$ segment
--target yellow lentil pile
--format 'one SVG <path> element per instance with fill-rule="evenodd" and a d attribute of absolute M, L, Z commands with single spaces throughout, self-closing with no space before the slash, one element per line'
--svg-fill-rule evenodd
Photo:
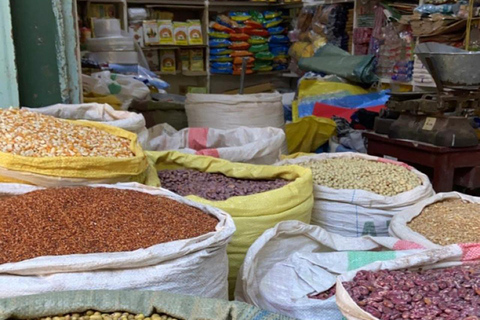
<path fill-rule="evenodd" d="M 67 121 L 25 110 L 11 109 L 0 110 L 0 152 L 10 153 L 16 155 L 30 157 L 109 157 L 122 158 L 133 157 L 134 155 L 130 148 L 130 142 L 127 138 L 118 137 L 107 132 L 94 128 L 71 123 Z"/>
<path fill-rule="evenodd" d="M 463 243 L 480 242 L 480 204 L 472 203 L 459 199 L 451 199 L 432 204 L 423 209 L 420 215 L 414 218 L 408 225 L 414 231 L 421 234 L 434 243 L 440 245 L 445 245 Z"/>
<path fill-rule="evenodd" d="M 411 171 L 401 166 L 393 164 L 356 158 L 334 158 L 336 159 L 319 160 L 312 160 L 303 163 L 299 163 L 300 166 L 306 167 L 312 170 L 314 182 L 319 185 L 336 189 L 358 189 L 372 192 L 380 195 L 389 196 L 393 196 L 413 189 L 421 184 L 421 180 Z"/>
<path fill-rule="evenodd" d="M 124 312 L 103 313 L 99 312 L 92 311 L 88 311 L 84 313 L 74 313 L 70 314 L 39 318 L 33 320 L 181 320 L 165 314 L 152 314 L 151 316 L 147 317 L 142 314 L 132 314 Z"/>

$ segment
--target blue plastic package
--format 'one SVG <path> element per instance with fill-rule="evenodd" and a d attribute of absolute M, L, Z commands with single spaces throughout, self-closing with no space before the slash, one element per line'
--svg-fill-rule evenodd
<path fill-rule="evenodd" d="M 209 42 L 209 46 L 212 48 L 223 48 L 228 47 L 232 45 L 232 42 L 228 40 L 224 39 L 210 39 Z"/>
<path fill-rule="evenodd" d="M 217 69 L 233 69 L 233 65 L 232 62 L 214 62 L 211 64 L 212 68 Z"/>
<path fill-rule="evenodd" d="M 274 56 L 288 55 L 289 47 L 285 46 L 279 46 L 277 47 L 270 47 L 270 50 Z"/>
<path fill-rule="evenodd" d="M 287 36 L 283 35 L 272 35 L 269 39 L 269 43 L 276 44 L 288 44 L 289 42 L 289 38 Z"/>
<path fill-rule="evenodd" d="M 269 20 L 265 21 L 264 26 L 264 27 L 268 29 L 269 28 L 275 27 L 279 25 L 283 22 L 283 19 L 280 17 L 276 17 L 276 18 Z"/>
<path fill-rule="evenodd" d="M 233 58 L 229 55 L 210 55 L 209 61 L 212 62 L 229 62 L 233 61 Z"/>
<path fill-rule="evenodd" d="M 168 83 L 160 79 L 156 74 L 149 70 L 139 65 L 133 65 L 113 64 L 109 64 L 109 68 L 115 73 L 130 75 L 136 79 L 148 85 L 150 84 L 159 89 L 163 90 L 169 88 L 170 86 Z"/>
<path fill-rule="evenodd" d="M 229 17 L 234 21 L 239 22 L 243 22 L 250 19 L 251 17 L 251 15 L 247 12 L 229 12 Z"/>
<path fill-rule="evenodd" d="M 233 51 L 233 50 L 226 48 L 213 48 L 210 50 L 210 54 L 213 55 L 228 55 L 232 53 Z"/>
<path fill-rule="evenodd" d="M 232 74 L 233 70 L 231 69 L 220 69 L 210 68 L 210 72 L 213 74 Z"/>
<path fill-rule="evenodd" d="M 276 26 L 278 27 L 272 27 L 267 29 L 268 32 L 272 35 L 277 35 L 281 34 L 285 32 L 285 28 L 280 26 Z"/>

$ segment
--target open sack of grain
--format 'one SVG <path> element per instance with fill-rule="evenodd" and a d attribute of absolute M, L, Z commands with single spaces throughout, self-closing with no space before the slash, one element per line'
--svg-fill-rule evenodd
<path fill-rule="evenodd" d="M 185 199 L 166 190 L 133 183 L 110 185 L 98 185 L 44 189 L 40 187 L 16 184 L 0 184 L 0 298 L 12 297 L 56 291 L 83 290 L 158 290 L 206 297 L 227 299 L 228 258 L 226 248 L 235 230 L 232 218 L 222 210 Z"/>
<path fill-rule="evenodd" d="M 39 108 L 22 108 L 33 112 L 37 112 L 46 115 L 52 116 L 58 118 L 72 120 L 84 120 L 98 122 L 120 128 L 137 134 L 138 141 L 144 149 L 148 140 L 148 131 L 146 127 L 146 123 L 143 115 L 132 112 L 116 110 L 108 104 L 90 103 L 85 103 L 83 104 L 56 104 L 51 106 Z"/>
<path fill-rule="evenodd" d="M 428 177 L 415 169 L 403 163 L 357 153 L 335 153 L 333 154 L 303 155 L 299 157 L 281 161 L 276 165 L 300 165 L 311 169 L 313 174 L 315 203 L 312 215 L 312 224 L 320 226 L 327 231 L 349 237 L 358 237 L 363 235 L 382 236 L 388 236 L 388 226 L 393 216 L 401 211 L 410 209 L 418 202 L 432 196 L 434 192 Z"/>
<path fill-rule="evenodd" d="M 474 320 L 480 317 L 478 278 L 480 274 L 480 248 L 478 243 L 466 245 L 451 245 L 435 249 L 430 249 L 392 260 L 374 262 L 362 268 L 345 273 L 337 278 L 336 291 L 336 302 L 343 315 L 349 320 L 413 319 Z"/>
<path fill-rule="evenodd" d="M 19 182 L 42 186 L 54 186 L 77 185 L 97 183 L 138 182 L 153 185 L 158 185 L 158 179 L 149 166 L 147 158 L 137 140 L 137 135 L 119 128 L 96 122 L 63 120 L 27 110 L 5 109 L 0 111 L 0 182 Z"/>
<path fill-rule="evenodd" d="M 448 193 L 439 193 L 394 216 L 390 225 L 389 231 L 391 235 L 399 238 L 416 242 L 428 248 L 436 248 L 447 245 L 461 243 L 480 243 L 480 198 L 454 192 Z"/>
<path fill-rule="evenodd" d="M 225 130 L 208 128 L 188 128 L 178 131 L 167 124 L 160 124 L 149 129 L 149 141 L 148 150 L 161 151 L 177 150 L 185 153 L 210 156 L 236 162 L 259 164 L 273 164 L 279 160 L 282 151 L 282 147 L 285 143 L 285 134 L 283 130 L 276 128 L 255 128 L 241 127 L 234 129 Z"/>
<path fill-rule="evenodd" d="M 375 261 L 387 260 L 417 252 L 422 247 L 414 243 L 389 237 L 369 237 L 351 238 L 329 233 L 320 227 L 306 224 L 296 221 L 285 221 L 268 230 L 252 244 L 248 251 L 243 264 L 239 272 L 235 294 L 236 299 L 252 304 L 262 309 L 290 316 L 298 319 L 313 320 L 341 320 L 342 316 L 336 305 L 334 288 L 337 276 Z"/>
<path fill-rule="evenodd" d="M 234 220 L 237 230 L 228 246 L 229 266 L 229 288 L 232 299 L 238 270 L 250 245 L 266 230 L 273 227 L 279 222 L 287 220 L 296 220 L 309 223 L 313 204 L 311 171 L 297 166 L 288 166 L 280 167 L 235 163 L 210 157 L 191 155 L 178 152 L 147 152 L 158 170 L 162 187 L 168 189 L 199 203 L 219 208 L 230 214 Z"/>
<path fill-rule="evenodd" d="M 13 318 L 21 320 L 45 320 L 49 319 L 62 320 L 181 320 L 191 319 L 214 320 L 228 320 L 232 319 L 247 320 L 294 320 L 289 317 L 273 314 L 244 303 L 181 295 L 157 291 L 103 291 L 85 291 L 50 293 L 7 299 L 0 299 L 0 320 L 5 320 Z"/>

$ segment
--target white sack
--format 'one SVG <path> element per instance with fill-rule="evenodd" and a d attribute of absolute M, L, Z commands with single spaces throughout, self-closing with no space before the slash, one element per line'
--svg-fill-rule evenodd
<path fill-rule="evenodd" d="M 151 187 L 135 183 L 124 183 L 113 185 L 90 185 L 94 187 L 101 187 L 134 190 L 167 197 L 199 209 L 220 219 L 215 231 L 195 238 L 169 242 L 129 252 L 80 254 L 61 256 L 45 256 L 14 263 L 0 264 L 0 298 L 11 297 L 56 291 L 85 290 L 157 290 L 204 297 L 228 299 L 228 261 L 226 247 L 235 230 L 232 218 L 223 211 L 188 200 L 164 189 Z M 8 196 L 20 194 L 43 188 L 17 184 L 0 184 L 0 196 Z"/>
<path fill-rule="evenodd" d="M 42 114 L 64 119 L 77 120 L 85 120 L 98 122 L 120 128 L 137 134 L 138 140 L 142 147 L 145 147 L 148 140 L 148 131 L 146 127 L 146 123 L 143 115 L 132 112 L 115 110 L 114 108 L 107 104 L 91 103 L 85 103 L 83 104 L 56 104 L 51 106 L 39 108 L 22 108 L 33 112 L 42 113 Z"/>
<path fill-rule="evenodd" d="M 401 239 L 413 241 L 427 248 L 439 248 L 443 246 L 433 243 L 424 236 L 414 231 L 406 225 L 417 216 L 420 215 L 424 208 L 437 202 L 450 199 L 461 199 L 473 203 L 480 203 L 480 197 L 474 197 L 456 192 L 450 192 L 448 193 L 439 193 L 423 201 L 418 203 L 410 208 L 395 215 L 392 220 L 389 228 L 389 232 L 391 235 Z"/>
<path fill-rule="evenodd" d="M 282 146 L 285 142 L 285 134 L 283 130 L 276 128 L 254 128 L 242 127 L 227 130 L 207 128 L 187 128 L 177 131 L 168 124 L 159 124 L 149 129 L 149 141 L 147 149 L 155 151 L 164 151 L 175 150 L 191 154 L 212 156 L 235 162 L 270 165 L 279 160 Z"/>
<path fill-rule="evenodd" d="M 367 270 L 374 271 L 383 270 L 416 269 L 420 268 L 424 269 L 443 268 L 455 266 L 470 262 L 479 262 L 480 258 L 479 254 L 480 250 L 478 243 L 470 246 L 453 245 L 447 246 L 441 248 L 425 250 L 414 254 L 387 261 L 380 261 L 372 263 L 362 268 L 343 274 L 337 278 L 336 291 L 336 302 L 343 315 L 349 320 L 380 320 L 362 309 L 356 304 L 345 289 L 342 282 L 351 281 L 359 270 Z"/>
<path fill-rule="evenodd" d="M 203 127 L 221 129 L 234 129 L 241 126 L 262 128 L 267 127 L 283 128 L 285 123 L 284 118 L 284 113 L 282 101 L 282 95 L 278 93 L 267 93 L 263 94 L 230 95 L 212 94 L 187 94 L 185 107 L 188 119 L 189 127 Z"/>
<path fill-rule="evenodd" d="M 335 303 L 335 296 L 325 300 L 309 299 L 307 295 L 314 292 L 319 293 L 327 290 L 335 284 L 337 275 L 341 274 L 359 266 L 367 264 L 372 261 L 389 259 L 412 253 L 414 249 L 421 249 L 416 244 L 389 237 L 363 237 L 354 239 L 330 233 L 319 227 L 310 225 L 297 221 L 285 221 L 268 230 L 252 244 L 247 253 L 246 257 L 238 275 L 235 296 L 236 300 L 244 301 L 266 310 L 287 315 L 295 318 L 309 320 L 341 320 L 342 316 Z M 365 252 L 384 250 L 411 250 L 405 251 Z"/>
<path fill-rule="evenodd" d="M 415 204 L 435 194 L 427 176 L 413 168 L 404 164 L 377 157 L 356 153 L 345 152 L 347 153 L 327 153 L 304 156 L 293 159 L 283 160 L 275 165 L 296 164 L 312 160 L 323 160 L 337 158 L 359 158 L 374 161 L 387 162 L 404 166 L 416 174 L 421 180 L 421 185 L 409 191 L 390 197 L 377 194 L 365 190 L 345 189 L 335 189 L 319 185 L 314 185 L 314 194 L 315 200 L 311 223 L 322 227 L 327 231 L 349 237 L 358 237 L 363 235 L 388 236 L 388 228 L 391 218 L 397 213 L 411 209 Z"/>

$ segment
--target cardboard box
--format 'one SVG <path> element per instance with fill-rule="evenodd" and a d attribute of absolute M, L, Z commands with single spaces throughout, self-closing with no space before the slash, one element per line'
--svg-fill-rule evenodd
<path fill-rule="evenodd" d="M 143 27 L 143 23 L 139 22 L 137 23 L 130 23 L 129 28 L 129 33 L 135 40 L 140 46 L 140 47 L 144 47 L 145 46 L 144 37 Z"/>
<path fill-rule="evenodd" d="M 190 52 L 190 71 L 204 71 L 205 68 L 204 57 L 203 49 L 191 49 Z"/>
<path fill-rule="evenodd" d="M 180 50 L 180 54 L 181 70 L 184 71 L 189 71 L 190 69 L 190 50 L 186 49 L 182 49 Z"/>
<path fill-rule="evenodd" d="M 173 22 L 174 34 L 174 41 L 176 45 L 179 45 L 184 46 L 188 45 L 187 33 L 188 31 L 188 23 L 184 22 Z"/>
<path fill-rule="evenodd" d="M 145 57 L 149 66 L 152 72 L 153 71 L 160 71 L 160 62 L 158 50 L 148 50 L 146 51 L 145 52 Z"/>
<path fill-rule="evenodd" d="M 159 40 L 158 25 L 156 20 L 145 20 L 147 21 L 143 21 L 144 41 L 145 46 L 152 45 L 157 45 L 159 44 Z"/>
<path fill-rule="evenodd" d="M 200 20 L 188 20 L 188 25 L 189 23 L 187 37 L 188 35 L 188 44 L 191 45 L 202 45 L 204 44 L 203 39 L 202 27 L 201 22 Z"/>
<path fill-rule="evenodd" d="M 160 68 L 162 73 L 175 74 L 176 72 L 176 63 L 175 50 L 160 50 Z"/>
<path fill-rule="evenodd" d="M 175 44 L 174 40 L 173 31 L 173 24 L 171 20 L 159 20 L 158 23 L 159 43 L 163 45 L 171 45 Z"/>

